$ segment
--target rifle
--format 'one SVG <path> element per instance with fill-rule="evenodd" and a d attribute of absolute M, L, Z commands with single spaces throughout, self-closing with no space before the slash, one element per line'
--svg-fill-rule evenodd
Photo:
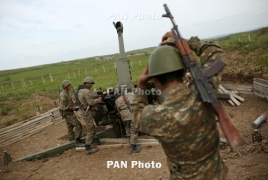
<path fill-rule="evenodd" d="M 75 93 L 75 92 L 72 85 L 71 86 L 71 87 L 73 91 L 75 98 L 75 106 L 77 106 L 83 113 L 85 117 L 87 114 L 83 107 L 82 106 L 81 102 L 79 100 L 77 93 Z"/>
<path fill-rule="evenodd" d="M 167 5 L 164 3 L 164 8 L 166 12 L 162 17 L 169 17 L 174 27 L 171 30 L 174 36 L 175 40 L 176 47 L 177 47 L 183 60 L 184 65 L 188 68 L 194 81 L 196 87 L 203 102 L 207 104 L 212 106 L 217 117 L 224 134 L 231 147 L 233 148 L 237 146 L 245 144 L 245 141 L 236 128 L 228 118 L 223 111 L 222 107 L 218 101 L 218 98 L 222 98 L 223 96 L 212 89 L 212 88 L 209 84 L 210 80 L 208 78 L 217 73 L 225 66 L 225 63 L 219 59 L 214 62 L 210 67 L 217 67 L 217 71 L 205 74 L 197 62 L 190 49 L 186 40 L 182 39 L 177 26 L 171 13 Z"/>

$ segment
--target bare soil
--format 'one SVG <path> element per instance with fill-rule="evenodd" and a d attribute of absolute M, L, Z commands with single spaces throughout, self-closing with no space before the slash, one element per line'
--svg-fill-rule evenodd
<path fill-rule="evenodd" d="M 106 149 L 100 149 L 96 154 L 87 155 L 83 152 L 77 152 L 73 149 L 66 151 L 61 155 L 54 157 L 32 162 L 27 161 L 12 163 L 7 166 L 0 166 L 0 179 L 26 179 L 40 180 L 43 179 L 104 179 L 169 179 L 169 171 L 166 165 L 166 158 L 160 146 L 144 146 L 139 154 L 129 155 L 129 148 L 125 147 Z M 259 99 L 252 95 L 240 94 L 240 96 L 246 99 L 241 106 L 232 107 L 225 102 L 222 103 L 226 111 L 247 142 L 247 144 L 233 150 L 228 147 L 220 152 L 224 161 L 229 169 L 228 176 L 228 180 L 239 179 L 268 179 L 268 142 L 268 123 L 264 123 L 259 127 L 259 131 L 263 139 L 262 143 L 252 143 L 252 138 L 253 130 L 250 124 L 263 113 L 268 114 L 268 102 Z M 22 157 L 66 142 L 67 130 L 65 122 L 47 127 L 41 132 L 21 141 L 0 149 L 1 153 L 6 149 L 11 155 L 14 160 Z M 131 168 L 131 161 L 152 162 L 161 163 L 161 168 Z M 107 161 L 127 161 L 129 167 L 125 168 L 107 168 Z M 2 155 L 0 161 L 3 161 Z"/>

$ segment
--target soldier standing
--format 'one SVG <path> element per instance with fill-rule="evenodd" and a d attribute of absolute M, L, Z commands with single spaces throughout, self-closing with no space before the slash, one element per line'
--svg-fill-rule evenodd
<path fill-rule="evenodd" d="M 82 129 L 82 125 L 81 124 L 76 117 L 74 113 L 74 111 L 77 111 L 78 109 L 79 108 L 75 107 L 71 97 L 70 98 L 69 92 L 71 88 L 71 82 L 67 80 L 64 80 L 62 83 L 62 87 L 63 89 L 59 96 L 60 111 L 63 118 L 64 118 L 67 125 L 69 141 L 76 140 L 75 143 L 76 147 L 83 147 L 86 145 L 81 142 Z M 75 132 L 73 132 L 73 131 L 75 127 Z"/>
<path fill-rule="evenodd" d="M 170 179 L 215 179 L 220 180 L 225 179 L 228 169 L 224 164 L 220 156 L 219 147 L 219 134 L 216 123 L 216 117 L 213 110 L 203 102 L 201 100 L 193 82 L 190 84 L 189 88 L 182 82 L 186 71 L 180 55 L 177 49 L 171 46 L 165 45 L 167 37 L 174 38 L 172 33 L 168 32 L 162 39 L 161 47 L 156 48 L 151 55 L 147 66 L 144 70 L 138 81 L 137 86 L 138 90 L 135 95 L 132 105 L 134 121 L 135 125 L 139 126 L 140 131 L 153 136 L 160 142 L 167 157 L 167 164 L 170 170 Z M 196 54 L 200 56 L 201 66 L 206 66 L 213 62 L 216 58 L 224 59 L 224 52 L 216 43 L 201 41 L 196 37 L 192 37 L 188 42 L 189 46 Z M 147 97 L 141 93 L 144 90 L 149 79 L 152 79 L 162 92 L 163 101 L 161 105 L 147 105 Z M 214 87 L 218 86 L 221 79 L 221 71 L 211 79 Z"/>
<path fill-rule="evenodd" d="M 91 93 L 90 89 L 95 83 L 92 77 L 86 77 L 84 80 L 84 87 L 83 89 L 82 85 L 80 89 L 78 89 L 78 97 L 86 113 L 85 115 L 80 109 L 78 112 L 79 116 L 85 120 L 87 131 L 86 141 L 85 139 L 86 154 L 90 154 L 98 151 L 98 148 L 94 148 L 90 146 L 93 144 L 100 145 L 101 143 L 99 139 L 97 137 L 95 128 L 94 121 L 92 114 L 92 106 L 97 104 L 101 102 L 102 100 L 101 96 L 100 98 L 99 96 L 98 99 L 94 99 L 92 92 Z"/>
<path fill-rule="evenodd" d="M 124 124 L 126 132 L 126 136 L 127 136 L 131 139 L 129 139 L 131 146 L 131 154 L 138 153 L 139 153 L 141 149 L 138 145 L 137 147 L 138 135 L 139 132 L 137 128 L 136 129 L 132 120 L 132 116 L 130 104 L 128 105 L 127 103 L 131 102 L 133 99 L 134 95 L 135 94 L 131 92 L 127 92 L 126 95 L 122 94 L 125 93 L 122 91 L 124 91 L 120 85 L 116 85 L 115 88 L 115 94 L 118 94 L 117 98 L 115 102 L 115 103 L 118 113 L 120 113 L 120 116 Z M 125 100 L 124 97 L 125 96 L 126 96 Z"/>

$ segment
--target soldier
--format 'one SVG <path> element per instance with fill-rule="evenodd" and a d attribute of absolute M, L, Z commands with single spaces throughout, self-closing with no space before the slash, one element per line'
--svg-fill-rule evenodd
<path fill-rule="evenodd" d="M 101 143 L 99 139 L 97 138 L 96 133 L 93 116 L 92 115 L 92 106 L 97 104 L 101 102 L 102 100 L 101 96 L 100 98 L 99 96 L 98 99 L 94 99 L 92 92 L 91 93 L 90 89 L 95 83 L 92 77 L 86 77 L 84 80 L 84 86 L 80 86 L 80 89 L 78 89 L 78 97 L 83 107 L 86 112 L 86 114 L 84 114 L 80 109 L 78 112 L 79 116 L 85 120 L 87 131 L 86 141 L 85 139 L 86 154 L 90 154 L 98 151 L 98 148 L 94 148 L 90 146 L 93 144 L 100 145 Z"/>
<path fill-rule="evenodd" d="M 148 64 L 139 79 L 137 85 L 138 91 L 134 93 L 136 94 L 132 103 L 134 124 L 138 126 L 140 131 L 151 135 L 158 139 L 167 157 L 167 164 L 170 170 L 170 179 L 216 179 L 218 180 L 225 179 L 228 169 L 224 164 L 220 156 L 219 147 L 219 133 L 217 129 L 216 120 L 213 109 L 202 102 L 192 81 L 188 89 L 183 82 L 183 78 L 185 74 L 186 70 L 177 49 L 171 46 L 165 45 L 168 37 L 174 38 L 172 33 L 168 32 L 163 36 L 161 46 L 155 49 L 151 55 Z M 224 52 L 218 45 L 212 42 L 207 42 L 201 41 L 196 37 L 192 37 L 188 42 L 190 48 L 200 56 L 201 66 L 207 66 L 217 58 L 224 59 Z M 159 88 L 162 92 L 163 101 L 161 105 L 147 105 L 147 101 L 146 96 L 140 93 L 144 90 L 150 78 Z M 221 72 L 213 77 L 212 81 L 216 88 L 221 79 Z"/>
<path fill-rule="evenodd" d="M 134 94 L 135 93 L 129 92 L 128 93 L 127 91 L 125 101 L 123 95 L 124 91 L 120 85 L 116 85 L 115 88 L 115 93 L 117 98 L 115 102 L 116 107 L 119 114 L 124 124 L 126 132 L 126 137 L 127 135 L 130 139 L 131 149 L 130 154 L 139 153 L 141 149 L 137 144 L 138 138 L 138 134 L 139 132 L 137 128 L 136 129 L 132 120 L 132 116 L 130 104 L 128 107 L 127 103 L 131 102 L 133 100 Z"/>
<path fill-rule="evenodd" d="M 78 109 L 79 108 L 75 107 L 71 97 L 70 98 L 69 92 L 71 88 L 71 82 L 67 80 L 65 80 L 62 82 L 62 86 L 63 90 L 60 94 L 59 97 L 60 111 L 62 116 L 65 120 L 67 125 L 69 141 L 76 140 L 75 143 L 76 147 L 83 147 L 86 145 L 81 142 L 82 129 L 82 126 L 80 122 L 77 119 L 74 113 L 74 111 L 77 111 Z M 73 131 L 75 127 L 75 134 Z"/>

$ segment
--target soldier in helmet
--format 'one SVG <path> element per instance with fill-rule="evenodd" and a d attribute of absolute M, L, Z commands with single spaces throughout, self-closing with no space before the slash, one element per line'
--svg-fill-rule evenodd
<path fill-rule="evenodd" d="M 83 107 L 86 112 L 86 114 L 84 114 L 80 109 L 78 112 L 79 116 L 83 118 L 86 124 L 87 132 L 86 141 L 85 139 L 86 154 L 90 154 L 98 151 L 98 148 L 94 148 L 93 149 L 92 144 L 96 144 L 97 145 L 101 144 L 100 140 L 97 138 L 94 124 L 94 120 L 92 114 L 92 106 L 97 104 L 101 102 L 103 98 L 99 97 L 96 99 L 90 90 L 90 89 L 95 83 L 92 77 L 86 77 L 84 80 L 84 86 L 78 86 L 81 88 L 78 88 L 78 97 Z"/>
<path fill-rule="evenodd" d="M 79 108 L 75 107 L 71 97 L 70 98 L 69 92 L 71 88 L 71 82 L 67 80 L 65 80 L 62 82 L 62 86 L 63 90 L 60 94 L 59 97 L 60 111 L 62 116 L 65 120 L 67 125 L 68 132 L 68 136 L 70 141 L 75 140 L 75 143 L 76 147 L 83 147 L 86 145 L 81 142 L 82 129 L 82 125 L 81 124 L 76 117 L 74 113 L 74 111 L 77 111 L 78 109 Z M 75 132 L 73 132 L 73 131 L 75 127 Z"/>
<path fill-rule="evenodd" d="M 228 169 L 224 164 L 221 158 L 219 150 L 219 134 L 216 123 L 216 116 L 211 108 L 201 101 L 195 86 L 192 81 L 188 88 L 183 81 L 186 71 L 186 69 L 177 49 L 166 44 L 167 38 L 174 38 L 172 33 L 168 32 L 163 37 L 160 46 L 153 51 L 150 57 L 149 62 L 139 79 L 137 85 L 138 90 L 135 94 L 132 104 L 134 124 L 138 126 L 140 131 L 153 136 L 160 142 L 167 157 L 167 164 L 170 170 L 170 179 L 215 179 L 220 180 L 225 179 Z M 188 42 L 189 46 L 196 54 L 200 56 L 201 66 L 206 66 L 213 62 L 216 58 L 224 59 L 224 52 L 216 43 L 201 41 L 196 37 L 192 37 Z M 147 82 L 151 79 L 157 85 L 162 92 L 163 101 L 161 105 L 147 105 L 147 101 L 146 96 L 141 93 L 145 88 Z M 211 79 L 216 88 L 221 79 L 221 71 Z"/>
<path fill-rule="evenodd" d="M 114 89 L 116 90 L 114 92 L 117 99 L 115 100 L 115 104 L 118 112 L 124 124 L 126 132 L 126 137 L 127 135 L 130 139 L 131 149 L 130 154 L 139 153 L 141 149 L 140 146 L 137 145 L 138 138 L 138 134 L 139 132 L 137 128 L 136 129 L 132 120 L 132 112 L 129 101 L 130 103 L 133 99 L 134 95 L 134 93 L 130 92 L 124 92 L 125 90 L 120 85 L 116 85 Z M 124 96 L 126 97 L 124 100 Z"/>

